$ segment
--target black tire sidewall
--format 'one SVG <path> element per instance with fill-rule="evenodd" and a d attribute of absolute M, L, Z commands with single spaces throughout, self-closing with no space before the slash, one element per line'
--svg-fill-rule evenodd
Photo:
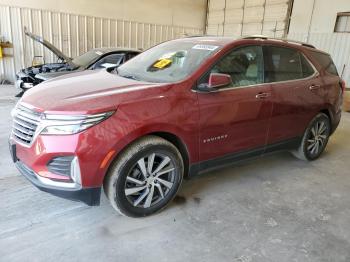
<path fill-rule="evenodd" d="M 143 148 L 135 154 L 127 161 L 121 166 L 119 174 L 113 184 L 114 197 L 113 201 L 115 201 L 120 210 L 124 213 L 129 216 L 136 217 L 141 217 L 149 215 L 159 211 L 165 207 L 175 196 L 181 184 L 183 176 L 183 164 L 182 160 L 179 156 L 175 149 L 170 146 L 164 145 L 148 145 Z M 125 188 L 126 178 L 130 171 L 137 162 L 141 158 L 151 154 L 152 153 L 158 153 L 163 154 L 169 156 L 174 163 L 175 167 L 175 173 L 174 184 L 169 193 L 165 197 L 165 198 L 153 206 L 146 208 L 134 207 L 128 200 L 125 195 Z"/>

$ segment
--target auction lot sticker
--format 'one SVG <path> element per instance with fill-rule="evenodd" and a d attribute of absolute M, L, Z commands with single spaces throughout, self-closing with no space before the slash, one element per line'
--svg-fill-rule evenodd
<path fill-rule="evenodd" d="M 196 44 L 198 45 L 194 45 L 192 48 L 192 49 L 205 50 L 213 51 L 218 48 L 218 46 L 210 45 Z"/>

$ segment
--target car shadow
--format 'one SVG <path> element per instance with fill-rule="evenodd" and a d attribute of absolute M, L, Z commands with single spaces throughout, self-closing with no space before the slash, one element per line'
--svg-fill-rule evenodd
<path fill-rule="evenodd" d="M 265 181 L 271 181 L 281 179 L 282 175 L 287 181 L 290 176 L 294 176 L 299 173 L 302 174 L 306 171 L 315 168 L 321 169 L 325 166 L 329 165 L 329 161 L 335 158 L 339 160 L 338 156 L 346 156 L 349 150 L 346 142 L 350 134 L 350 129 L 344 127 L 344 123 L 340 123 L 340 128 L 332 135 L 325 150 L 319 159 L 309 162 L 300 160 L 294 157 L 291 153 L 286 151 L 273 153 L 253 159 L 247 160 L 195 176 L 184 180 L 183 184 L 174 200 L 169 206 L 170 208 L 191 203 L 200 205 L 203 201 L 207 192 L 218 188 L 227 183 L 234 185 L 235 183 L 244 184 L 252 180 L 259 180 L 263 183 Z M 295 171 L 296 169 L 301 171 Z"/>

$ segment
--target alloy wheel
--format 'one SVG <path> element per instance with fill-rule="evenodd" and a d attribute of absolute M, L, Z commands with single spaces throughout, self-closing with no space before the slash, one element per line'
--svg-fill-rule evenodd
<path fill-rule="evenodd" d="M 316 121 L 310 130 L 309 136 L 307 140 L 307 149 L 310 155 L 314 156 L 319 154 L 324 148 L 327 142 L 328 136 L 328 131 L 329 133 L 327 122 L 326 124 L 324 120 L 318 120 L 320 121 Z"/>
<path fill-rule="evenodd" d="M 175 166 L 173 160 L 167 155 L 159 153 L 151 153 L 151 154 L 138 160 L 136 164 L 131 169 L 126 178 L 125 187 L 125 195 L 128 201 L 135 207 L 148 208 L 163 200 L 171 190 L 175 182 Z"/>

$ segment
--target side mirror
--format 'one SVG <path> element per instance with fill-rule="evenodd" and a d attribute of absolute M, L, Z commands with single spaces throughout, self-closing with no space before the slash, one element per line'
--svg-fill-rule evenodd
<path fill-rule="evenodd" d="M 230 75 L 226 74 L 216 73 L 211 73 L 209 77 L 209 86 L 211 86 L 213 88 L 219 88 L 226 87 L 232 84 L 232 80 Z"/>
<path fill-rule="evenodd" d="M 211 73 L 209 77 L 209 79 L 208 83 L 204 83 L 197 86 L 197 88 L 199 91 L 206 92 L 213 92 L 218 91 L 219 88 L 227 87 L 227 86 L 231 85 L 232 81 L 231 76 L 227 74 L 215 73 Z"/>

